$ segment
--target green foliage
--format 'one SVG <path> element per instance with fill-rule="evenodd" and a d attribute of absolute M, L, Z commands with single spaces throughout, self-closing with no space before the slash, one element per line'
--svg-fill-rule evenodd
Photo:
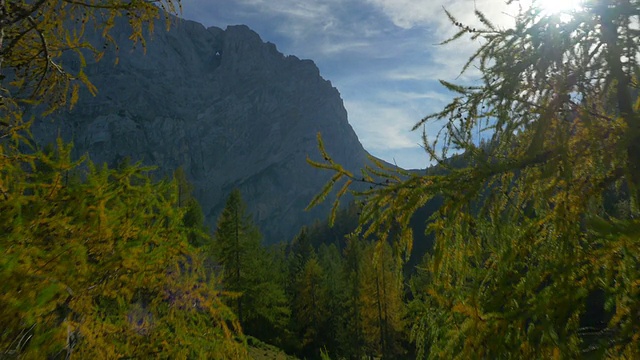
<path fill-rule="evenodd" d="M 204 225 L 204 215 L 201 207 L 198 201 L 192 195 L 193 188 L 187 179 L 183 168 L 180 167 L 174 171 L 173 178 L 176 183 L 177 195 L 177 203 L 179 207 L 184 208 L 183 223 L 186 228 L 190 230 L 189 238 L 189 242 L 196 247 L 201 247 L 207 244 L 211 241 L 208 228 Z"/>
<path fill-rule="evenodd" d="M 251 270 L 256 269 L 256 259 L 254 255 L 260 246 L 261 236 L 258 230 L 252 222 L 247 212 L 239 190 L 235 189 L 228 198 L 224 209 L 218 220 L 213 242 L 212 251 L 214 258 L 223 268 L 222 274 L 226 288 L 230 291 L 241 293 L 246 290 L 253 281 Z M 239 294 L 235 302 L 235 310 L 241 322 L 243 322 L 243 303 L 247 301 Z"/>
<path fill-rule="evenodd" d="M 335 172 L 334 182 L 342 178 L 371 183 L 370 191 L 355 193 L 364 204 L 360 222 L 366 234 L 378 234 L 384 240 L 392 234 L 401 234 L 395 250 L 403 250 L 411 243 L 409 220 L 415 211 L 435 196 L 442 196 L 443 204 L 430 220 L 429 228 L 436 238 L 434 253 L 422 264 L 422 277 L 413 282 L 414 300 L 409 308 L 413 323 L 412 336 L 422 357 L 443 358 L 576 358 L 595 352 L 611 357 L 636 358 L 640 352 L 639 289 L 640 229 L 637 222 L 640 193 L 640 122 L 637 84 L 639 37 L 633 18 L 640 10 L 638 1 L 588 1 L 566 21 L 558 15 L 542 15 L 538 8 L 522 9 L 515 17 L 514 28 L 496 28 L 480 11 L 476 14 L 484 26 L 476 30 L 459 23 L 449 12 L 450 19 L 460 30 L 450 41 L 469 36 L 482 44 L 462 70 L 475 66 L 481 71 L 481 84 L 464 86 L 441 81 L 456 96 L 442 111 L 429 115 L 416 124 L 415 129 L 432 120 L 445 125 L 435 138 L 424 136 L 426 153 L 445 171 L 423 175 L 399 175 L 392 169 L 365 169 L 363 179 L 358 179 L 333 162 L 319 141 L 325 162 L 311 164 Z M 581 326 L 587 311 L 610 314 L 607 322 L 594 329 Z M 606 308 L 588 308 L 589 295 L 604 293 Z M 453 168 L 446 159 L 453 152 L 461 154 L 467 166 Z M 608 206 L 605 200 L 613 193 L 625 211 Z M 484 132 L 492 139 L 481 147 L 475 136 Z M 606 340 L 593 343 L 588 335 L 594 331 Z M 321 194 L 331 191 L 332 183 Z"/>
<path fill-rule="evenodd" d="M 325 332 L 326 318 L 328 314 L 328 301 L 326 288 L 323 286 L 324 272 L 316 257 L 314 256 L 307 260 L 302 270 L 298 275 L 296 279 L 297 285 L 297 296 L 294 304 L 296 315 L 297 326 L 299 329 L 301 344 L 304 352 L 314 354 L 320 350 Z"/>
<path fill-rule="evenodd" d="M 345 344 L 343 351 L 351 357 L 361 358 L 364 356 L 365 348 L 364 321 L 363 316 L 364 312 L 363 293 L 364 278 L 363 273 L 363 267 L 366 265 L 364 255 L 364 242 L 357 236 L 352 235 L 347 238 L 347 245 L 344 251 L 344 264 L 343 275 L 344 279 L 343 302 L 345 318 L 344 327 L 347 336 L 343 337 Z"/>
<path fill-rule="evenodd" d="M 346 248 L 342 254 L 335 244 L 321 244 L 317 251 L 308 247 L 310 236 L 303 230 L 294 240 L 289 254 L 290 278 L 295 280 L 289 285 L 287 293 L 292 305 L 292 330 L 301 341 L 300 347 L 290 349 L 305 358 L 321 358 L 323 353 L 336 358 L 361 358 L 365 357 L 402 358 L 406 356 L 402 343 L 406 335 L 405 331 L 402 275 L 400 264 L 388 244 L 367 242 L 354 235 L 349 235 L 346 240 Z"/>
<path fill-rule="evenodd" d="M 344 180 L 336 196 L 329 218 L 329 224 L 333 226 L 341 198 L 345 195 L 351 184 L 356 183 L 368 183 L 370 188 L 353 192 L 356 197 L 365 198 L 369 201 L 361 210 L 360 225 L 354 233 L 363 233 L 363 238 L 378 237 L 383 241 L 387 240 L 388 236 L 397 225 L 401 224 L 406 228 L 414 212 L 427 203 L 435 195 L 419 194 L 415 191 L 409 191 L 420 185 L 423 181 L 421 177 L 398 168 L 389 167 L 370 155 L 369 159 L 373 165 L 367 165 L 361 172 L 361 176 L 357 177 L 335 162 L 326 151 L 320 133 L 317 137 L 319 149 L 326 162 L 316 162 L 307 158 L 308 163 L 315 167 L 331 171 L 335 173 L 320 192 L 309 204 L 308 209 L 323 201 L 330 192 L 340 181 Z M 413 245 L 411 234 L 405 232 L 394 245 L 400 250 L 395 253 L 407 256 L 411 252 Z"/>
<path fill-rule="evenodd" d="M 239 190 L 235 188 L 228 198 L 224 209 L 218 221 L 212 246 L 213 260 L 222 267 L 223 283 L 227 290 L 236 293 L 236 298 L 232 302 L 239 319 L 246 332 L 262 339 L 277 342 L 278 338 L 273 336 L 284 332 L 284 328 L 288 322 L 290 312 L 282 283 L 278 281 L 276 258 L 261 246 L 261 235 L 248 214 Z"/>
<path fill-rule="evenodd" d="M 329 246 L 321 245 L 318 251 L 318 262 L 323 270 L 324 278 L 323 276 L 322 286 L 325 290 L 326 296 L 326 305 L 328 312 L 325 318 L 326 326 L 323 336 L 323 342 L 324 350 L 334 353 L 341 353 L 340 348 L 346 342 L 345 336 L 351 336 L 344 329 L 345 322 L 349 320 L 344 311 L 344 281 L 343 276 L 344 262 L 340 252 L 336 246 L 333 244 Z"/>

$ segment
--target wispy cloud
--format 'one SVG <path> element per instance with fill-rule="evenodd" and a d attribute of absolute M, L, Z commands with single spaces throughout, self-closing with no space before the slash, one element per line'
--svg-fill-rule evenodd
<path fill-rule="evenodd" d="M 510 23 L 510 15 L 518 12 L 515 7 L 508 9 L 502 0 L 237 0 L 188 0 L 183 2 L 184 16 L 201 22 L 207 26 L 225 27 L 234 24 L 246 24 L 260 34 L 264 40 L 275 43 L 281 52 L 315 60 L 321 74 L 335 85 L 342 95 L 349 115 L 349 120 L 366 149 L 388 161 L 395 156 L 400 165 L 414 168 L 426 165 L 427 160 L 420 146 L 422 133 L 409 131 L 413 125 L 427 114 L 438 111 L 453 96 L 436 81 L 441 79 L 463 83 L 476 82 L 480 75 L 472 70 L 459 78 L 460 69 L 479 44 L 464 40 L 445 46 L 434 46 L 447 38 L 456 31 L 444 14 L 443 5 L 461 22 L 477 27 L 474 9 L 482 11 L 498 25 Z M 425 130 L 432 136 L 439 128 L 432 126 Z"/>
<path fill-rule="evenodd" d="M 352 125 L 363 141 L 367 143 L 369 149 L 385 150 L 396 148 L 414 148 L 422 143 L 421 136 L 421 131 L 411 131 L 412 127 L 426 114 L 429 108 L 438 107 L 448 100 L 446 96 L 438 93 L 428 93 L 424 94 L 398 91 L 391 91 L 378 94 L 370 99 L 346 100 L 345 105 L 350 115 Z M 436 124 L 428 123 L 428 132 L 437 131 L 440 126 Z"/>
<path fill-rule="evenodd" d="M 448 11 L 461 22 L 475 27 L 479 22 L 473 12 L 478 10 L 484 13 L 489 18 L 494 20 L 496 25 L 508 24 L 512 18 L 509 14 L 514 15 L 517 8 L 516 5 L 507 6 L 506 1 L 502 0 L 456 0 L 444 1 L 422 0 L 366 0 L 370 3 L 380 9 L 382 13 L 387 15 L 393 22 L 397 26 L 408 29 L 417 26 L 430 26 L 441 32 L 450 33 L 454 30 L 450 27 L 450 22 L 444 13 L 444 8 Z"/>
<path fill-rule="evenodd" d="M 359 121 L 351 121 L 352 125 L 363 141 L 366 141 L 369 150 L 386 150 L 394 148 L 411 148 L 416 146 L 419 142 L 419 137 L 411 137 L 409 130 L 415 122 L 415 115 L 409 110 L 397 107 L 385 106 L 366 101 L 345 101 L 345 108 Z M 375 107 L 375 112 L 371 112 L 372 107 Z"/>
<path fill-rule="evenodd" d="M 466 63 L 478 46 L 468 42 L 465 47 L 446 45 L 435 48 L 429 53 L 429 61 L 412 63 L 406 66 L 389 69 L 384 75 L 387 79 L 394 81 L 413 81 L 442 80 L 464 82 L 472 82 L 480 80 L 480 72 L 472 65 L 463 74 L 461 71 Z"/>

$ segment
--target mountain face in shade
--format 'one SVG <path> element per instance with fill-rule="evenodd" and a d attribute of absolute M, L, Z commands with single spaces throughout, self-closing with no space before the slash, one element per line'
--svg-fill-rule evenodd
<path fill-rule="evenodd" d="M 101 62 L 89 64 L 86 73 L 100 92 L 94 97 L 85 92 L 73 110 L 35 123 L 33 134 L 41 143 L 52 142 L 59 133 L 66 141 L 73 141 L 77 155 L 88 153 L 93 162 L 114 165 L 126 157 L 159 167 L 161 173 L 168 174 L 181 165 L 194 187 L 194 194 L 201 204 L 208 223 L 213 226 L 231 189 L 238 187 L 268 242 L 287 240 L 304 224 L 327 216 L 330 202 L 310 212 L 302 211 L 332 174 L 311 167 L 306 162 L 307 156 L 319 160 L 315 133 L 322 133 L 327 148 L 335 159 L 349 169 L 359 169 L 366 160 L 366 154 L 350 125 L 339 92 L 320 76 L 318 69 L 312 61 L 281 55 L 273 44 L 263 42 L 257 34 L 245 26 L 230 26 L 225 30 L 214 27 L 206 28 L 195 22 L 175 19 L 170 31 L 165 31 L 162 23 L 158 23 L 146 46 L 146 55 L 140 45 L 134 48 L 128 38 L 127 26 L 117 25 L 113 34 L 120 49 L 108 49 Z"/>

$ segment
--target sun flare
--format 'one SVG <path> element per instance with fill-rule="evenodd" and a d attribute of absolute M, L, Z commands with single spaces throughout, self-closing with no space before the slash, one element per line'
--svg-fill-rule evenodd
<path fill-rule="evenodd" d="M 565 14 L 569 14 L 575 10 L 580 8 L 584 2 L 584 0 L 533 0 L 533 5 L 541 8 L 543 12 L 550 15 L 553 14 L 558 14 L 560 15 Z"/>

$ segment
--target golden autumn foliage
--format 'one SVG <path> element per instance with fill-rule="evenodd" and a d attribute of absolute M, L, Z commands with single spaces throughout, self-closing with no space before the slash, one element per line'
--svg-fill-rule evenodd
<path fill-rule="evenodd" d="M 47 113 L 64 106 L 72 106 L 78 99 L 80 86 L 85 86 L 92 94 L 97 91 L 83 71 L 86 64 L 86 56 L 92 56 L 99 60 L 108 46 L 118 47 L 109 33 L 118 18 L 127 18 L 131 28 L 130 40 L 145 46 L 144 30 L 153 31 L 154 20 L 164 15 L 169 26 L 169 14 L 175 14 L 180 6 L 180 2 L 175 0 L 160 0 L 156 1 L 140 0 L 40 0 L 33 1 L 17 0 L 0 0 L 0 95 L 3 102 L 0 105 L 2 111 L 15 111 L 14 106 L 28 104 L 41 106 L 42 110 Z M 104 48 L 97 48 L 86 40 L 85 34 L 90 31 L 98 31 L 104 39 Z M 76 70 L 72 70 L 62 59 L 64 53 L 72 53 L 80 65 Z"/>
<path fill-rule="evenodd" d="M 438 137 L 424 136 L 424 146 L 430 158 L 439 165 L 439 171 L 411 174 L 379 165 L 364 169 L 362 177 L 352 174 L 334 162 L 319 141 L 325 161 L 313 165 L 333 171 L 336 175 L 315 201 L 321 201 L 332 188 L 355 180 L 371 184 L 370 190 L 355 193 L 363 204 L 361 229 L 384 238 L 400 231 L 399 249 L 410 248 L 409 221 L 414 212 L 436 196 L 443 198 L 443 205 L 430 219 L 429 230 L 436 235 L 435 247 L 421 267 L 421 280 L 413 282 L 415 300 L 411 303 L 412 335 L 421 357 L 440 358 L 578 358 L 584 356 L 612 358 L 636 358 L 640 356 L 640 208 L 640 105 L 638 88 L 640 35 L 637 25 L 640 2 L 632 0 L 590 0 L 566 17 L 545 14 L 535 7 L 521 9 L 512 28 L 497 27 L 479 11 L 475 12 L 482 26 L 474 28 L 466 26 L 447 13 L 459 32 L 445 43 L 467 36 L 481 44 L 462 71 L 478 68 L 481 78 L 480 84 L 463 86 L 441 81 L 456 97 L 442 111 L 428 116 L 416 124 L 415 129 L 432 120 L 444 125 Z M 480 145 L 478 133 L 487 140 Z"/>
<path fill-rule="evenodd" d="M 23 119 L 25 109 L 45 116 L 62 107 L 73 107 L 83 85 L 91 93 L 97 92 L 83 71 L 86 56 L 102 57 L 102 51 L 85 41 L 85 32 L 98 30 L 104 38 L 106 46 L 118 46 L 108 34 L 117 18 L 126 17 L 131 27 L 131 41 L 144 44 L 143 31 L 151 31 L 156 18 L 174 13 L 179 6 L 178 1 L 114 0 L 0 0 L 0 325 L 0 358 L 121 358 L 230 359 L 247 357 L 245 340 L 236 317 L 223 301 L 226 296 L 214 274 L 205 273 L 202 254 L 190 244 L 195 235 L 202 236 L 201 227 L 191 228 L 185 215 L 190 208 L 181 205 L 179 181 L 153 181 L 148 168 L 127 165 L 114 169 L 98 166 L 85 159 L 71 159 L 71 145 L 59 141 L 55 148 L 47 151 L 37 150 L 29 136 L 30 122 Z M 73 72 L 62 60 L 67 53 L 73 53 L 80 65 Z"/>
<path fill-rule="evenodd" d="M 400 340 L 404 335 L 405 324 L 403 320 L 405 304 L 403 302 L 403 294 L 404 288 L 401 267 L 399 263 L 393 255 L 391 248 L 387 242 L 376 242 L 365 247 L 363 256 L 364 264 L 362 268 L 361 315 L 363 321 L 362 328 L 368 354 L 380 355 L 384 358 L 398 358 L 404 355 L 401 347 Z"/>
<path fill-rule="evenodd" d="M 182 224 L 183 210 L 177 206 L 177 182 L 152 182 L 146 168 L 134 166 L 119 169 L 97 168 L 89 161 L 71 163 L 69 156 L 71 147 L 60 142 L 56 151 L 49 153 L 7 153 L 5 146 L 0 176 L 3 192 L 0 207 L 0 320 L 3 325 L 0 341 L 3 356 L 26 358 L 73 356 L 80 358 L 159 357 L 182 358 L 241 358 L 245 351 L 240 329 L 234 314 L 222 301 L 223 296 L 216 278 L 204 273 L 203 258 L 188 242 L 189 230 Z"/>

